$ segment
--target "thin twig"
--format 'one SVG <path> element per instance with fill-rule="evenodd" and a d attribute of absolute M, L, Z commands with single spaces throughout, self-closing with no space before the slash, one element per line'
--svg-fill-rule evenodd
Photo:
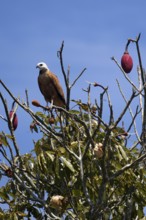
<path fill-rule="evenodd" d="M 68 83 L 65 70 L 64 68 L 63 59 L 63 50 L 64 46 L 64 42 L 63 40 L 60 48 L 61 49 L 57 52 L 57 56 L 58 56 L 60 60 L 61 68 L 64 78 L 65 83 L 66 85 L 66 89 L 68 85 Z"/>
<path fill-rule="evenodd" d="M 5 138 L 6 143 L 9 149 L 11 157 L 11 159 L 14 163 L 14 155 L 12 149 L 12 147 L 10 145 L 4 132 L 2 132 L 2 133 Z"/>
<path fill-rule="evenodd" d="M 63 74 L 66 87 L 66 109 L 69 110 L 70 108 L 70 95 L 71 91 L 70 86 L 69 76 L 70 70 L 70 66 L 68 69 L 67 75 L 64 68 L 63 57 L 63 55 L 64 41 L 63 41 L 60 49 L 57 53 L 58 58 L 59 56 L 61 68 Z M 67 120 L 68 120 L 66 117 L 66 123 L 67 125 Z"/>
<path fill-rule="evenodd" d="M 114 121 L 114 117 L 112 104 L 110 98 L 110 96 L 108 92 L 108 88 L 106 91 L 107 96 L 108 100 L 108 101 L 110 112 L 109 125 L 111 125 Z"/>
<path fill-rule="evenodd" d="M 28 94 L 28 90 L 26 88 L 25 92 L 26 96 L 26 101 L 28 108 L 29 106 L 29 101 Z"/>
<path fill-rule="evenodd" d="M 139 88 L 141 91 L 143 86 L 142 85 L 141 72 L 139 65 L 137 68 L 138 76 Z M 143 122 L 144 112 L 143 105 L 142 96 L 143 95 L 139 94 L 139 99 L 141 111 L 141 116 L 143 118 L 141 118 Z"/>
<path fill-rule="evenodd" d="M 132 118 L 132 121 L 131 126 L 130 124 L 128 131 L 127 129 L 127 133 L 131 128 L 133 124 L 134 126 L 134 128 L 136 136 L 139 142 L 141 141 L 136 127 L 136 123 L 135 119 L 137 115 L 138 115 L 141 110 L 139 112 L 137 107 L 136 112 L 134 116 L 131 108 L 129 104 L 128 110 L 129 109 L 130 114 Z M 119 82 L 120 81 L 116 80 L 117 82 L 118 87 L 121 94 L 127 106 L 128 102 L 126 98 L 125 95 L 124 95 Z"/>
<path fill-rule="evenodd" d="M 86 68 L 84 68 L 81 72 L 73 82 L 70 86 L 70 88 L 72 88 L 80 77 L 81 77 L 86 70 Z"/>
<path fill-rule="evenodd" d="M 1 115 L 0 114 L 0 118 L 7 122 L 9 121 Z"/>
<path fill-rule="evenodd" d="M 17 146 L 16 139 L 14 133 L 13 126 L 9 116 L 8 108 L 4 99 L 3 95 L 0 93 L 0 96 L 4 106 L 7 118 L 8 122 L 8 125 L 11 133 L 12 139 L 15 149 L 16 153 L 18 157 L 20 156 L 19 149 L 18 144 Z"/>
<path fill-rule="evenodd" d="M 6 152 L 2 146 L 1 148 L 3 149 L 0 149 L 0 152 L 3 156 L 9 163 L 12 167 L 12 164 L 10 160 L 7 156 Z"/>
<path fill-rule="evenodd" d="M 118 62 L 114 57 L 110 58 L 117 64 L 120 69 L 127 80 L 138 93 L 139 91 L 139 90 L 130 79 L 124 71 L 121 66 Z"/>
<path fill-rule="evenodd" d="M 80 175 L 83 188 L 84 193 L 85 195 L 85 199 L 86 197 L 87 201 L 92 208 L 92 204 L 93 205 L 89 196 L 89 194 L 88 190 L 86 186 L 86 182 L 84 174 L 83 161 L 83 157 L 82 153 L 79 139 L 79 134 L 78 137 L 78 145 L 79 153 L 79 157 L 80 161 L 79 159 L 80 163 Z"/>
<path fill-rule="evenodd" d="M 127 102 L 125 107 L 120 115 L 114 124 L 114 129 L 116 127 L 121 120 L 125 114 L 131 103 L 136 96 L 136 92 L 133 90 L 132 94 L 130 98 Z"/>

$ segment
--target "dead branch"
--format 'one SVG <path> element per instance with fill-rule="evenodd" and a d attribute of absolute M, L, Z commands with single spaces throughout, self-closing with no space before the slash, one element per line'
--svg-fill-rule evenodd
<path fill-rule="evenodd" d="M 114 128 L 117 127 L 117 126 L 122 119 L 130 105 L 133 100 L 136 96 L 136 93 L 133 89 L 132 94 L 129 100 L 129 102 L 128 100 L 125 107 L 118 118 L 114 124 Z"/>
<path fill-rule="evenodd" d="M 18 147 L 14 133 L 13 124 L 12 126 L 12 121 L 10 120 L 8 108 L 6 103 L 2 94 L 0 92 L 0 96 L 4 106 L 7 118 L 9 128 L 11 133 L 12 139 L 15 149 L 16 153 L 18 157 L 20 156 L 19 149 L 19 147 Z"/>
<path fill-rule="evenodd" d="M 86 68 L 84 68 L 81 72 L 73 82 L 70 87 L 70 89 L 73 87 L 78 80 L 83 74 L 86 70 Z"/>
<path fill-rule="evenodd" d="M 136 136 L 139 142 L 141 141 L 136 127 L 136 121 L 135 120 L 137 116 L 141 111 L 141 108 L 139 111 L 137 106 L 136 111 L 135 115 L 134 115 L 130 106 L 130 104 L 128 108 L 130 113 L 130 114 L 132 118 L 132 121 L 128 129 L 127 130 L 128 133 L 133 125 L 134 125 L 134 128 Z M 126 104 L 128 103 L 128 102 L 121 88 L 120 84 L 118 80 L 116 80 L 118 85 L 119 90 Z"/>

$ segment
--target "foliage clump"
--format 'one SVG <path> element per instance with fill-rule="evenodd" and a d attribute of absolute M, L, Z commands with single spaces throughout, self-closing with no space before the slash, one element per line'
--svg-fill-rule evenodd
<path fill-rule="evenodd" d="M 44 107 L 36 100 L 31 101 L 33 105 L 41 110 L 34 113 L 29 106 L 29 102 L 23 103 L 18 99 L 16 99 L 1 79 L 1 84 L 16 103 L 20 107 L 32 118 L 32 122 L 30 126 L 31 131 L 42 134 L 41 138 L 34 144 L 33 151 L 23 155 L 20 152 L 15 135 L 12 122 L 9 118 L 9 111 L 3 93 L 0 94 L 1 98 L 6 114 L 6 118 L 0 117 L 8 123 L 10 133 L 6 134 L 3 130 L 0 134 L 0 153 L 5 163 L 0 163 L 0 176 L 8 176 L 8 181 L 0 190 L 0 204 L 7 204 L 7 209 L 0 208 L 0 219 L 30 219 L 33 217 L 36 219 L 73 219 L 77 220 L 116 219 L 144 219 L 144 211 L 146 196 L 146 177 L 145 164 L 146 160 L 145 143 L 145 130 L 146 124 L 145 117 L 146 113 L 145 104 L 145 82 L 143 82 L 144 68 L 143 70 L 138 43 L 140 38 L 140 34 L 136 40 L 129 39 L 126 48 L 132 42 L 136 43 L 140 65 L 138 70 L 140 87 L 138 89 L 130 80 L 124 71 L 113 56 L 113 58 L 132 87 L 131 97 L 127 100 L 122 91 L 119 82 L 118 85 L 125 102 L 125 106 L 116 119 L 115 119 L 108 89 L 98 83 L 89 83 L 88 89 L 84 91 L 87 95 L 87 103 L 84 103 L 80 100 L 73 100 L 77 107 L 70 109 L 70 95 L 71 89 L 75 84 L 79 77 L 84 73 L 85 69 L 82 71 L 72 84 L 69 81 L 69 73 L 66 73 L 64 69 L 62 55 L 64 44 L 63 42 L 58 53 L 65 81 L 67 92 L 67 107 L 66 109 L 55 106 L 51 109 Z M 131 109 L 131 105 L 138 96 L 142 100 L 140 108 L 137 107 L 134 115 Z M 99 97 L 97 97 L 93 105 L 90 99 L 91 89 L 101 90 Z M 142 132 L 140 135 L 136 128 L 136 120 L 139 116 L 142 113 Z M 124 127 L 123 119 L 128 110 L 132 116 L 129 120 L 129 127 Z M 106 120 L 102 110 L 107 107 L 103 104 L 106 97 L 108 105 L 107 111 L 109 116 Z M 135 140 L 130 147 L 130 131 L 133 129 L 135 133 Z"/>

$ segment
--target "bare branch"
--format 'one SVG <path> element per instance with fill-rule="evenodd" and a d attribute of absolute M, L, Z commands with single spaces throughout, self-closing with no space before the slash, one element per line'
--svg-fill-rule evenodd
<path fill-rule="evenodd" d="M 6 153 L 5 149 L 2 147 L 1 146 L 0 152 L 3 156 L 9 163 L 12 167 L 12 164 Z"/>
<path fill-rule="evenodd" d="M 11 134 L 13 143 L 14 145 L 17 156 L 20 156 L 19 149 L 18 144 L 17 146 L 16 139 L 14 133 L 13 126 L 9 116 L 8 108 L 2 94 L 0 92 L 0 96 L 4 106 L 7 118 L 9 127 L 10 129 Z"/>
<path fill-rule="evenodd" d="M 78 142 L 79 154 L 80 168 L 80 175 L 83 188 L 84 193 L 87 200 L 87 201 L 92 208 L 93 205 L 90 198 L 88 190 L 86 186 L 86 182 L 84 173 L 83 162 L 83 157 L 80 145 L 79 136 L 78 134 Z"/>
<path fill-rule="evenodd" d="M 29 101 L 28 94 L 28 90 L 26 88 L 25 92 L 26 96 L 26 101 L 28 108 L 29 106 Z"/>
<path fill-rule="evenodd" d="M 86 68 L 84 68 L 78 76 L 73 82 L 70 87 L 70 89 L 74 86 L 77 81 L 83 74 L 86 70 Z"/>
<path fill-rule="evenodd" d="M 69 83 L 67 80 L 66 73 L 64 69 L 63 58 L 63 50 L 64 46 L 64 42 L 63 40 L 60 48 L 61 49 L 57 52 L 57 56 L 58 56 L 60 60 L 61 68 L 64 78 L 65 83 L 66 85 L 66 89 L 68 87 L 68 83 Z"/>
<path fill-rule="evenodd" d="M 5 118 L 1 115 L 0 114 L 0 118 L 7 122 L 8 122 L 6 118 Z"/>
<path fill-rule="evenodd" d="M 126 105 L 122 112 L 117 120 L 114 125 L 114 129 L 116 127 L 121 120 L 125 114 L 131 103 L 136 96 L 136 92 L 133 90 L 132 94 L 129 100 L 130 101 L 127 101 Z"/>
<path fill-rule="evenodd" d="M 142 85 L 141 73 L 139 65 L 137 68 L 138 76 L 139 88 L 141 91 L 143 86 Z M 142 96 L 143 95 L 139 94 L 139 99 L 141 111 L 142 122 L 143 120 L 144 112 L 143 105 Z"/>
<path fill-rule="evenodd" d="M 108 88 L 106 91 L 106 92 L 108 100 L 108 101 L 110 112 L 109 125 L 111 125 L 114 121 L 113 109 L 112 104 L 110 98 L 110 96 L 108 92 Z"/>
<path fill-rule="evenodd" d="M 128 131 L 127 129 L 127 133 L 131 128 L 133 124 L 134 126 L 134 128 L 136 136 L 139 142 L 141 141 L 136 127 L 136 123 L 135 119 L 137 115 L 138 115 L 141 110 L 139 110 L 139 112 L 137 107 L 136 112 L 134 116 L 132 110 L 130 106 L 130 104 L 128 108 L 132 118 L 132 121 L 131 126 L 130 124 Z M 125 96 L 122 91 L 121 87 L 118 80 L 116 80 L 118 85 L 118 87 L 123 98 L 126 104 L 128 104 L 128 101 L 127 101 Z"/>
<path fill-rule="evenodd" d="M 127 80 L 137 92 L 141 92 L 139 90 L 130 79 L 124 71 L 121 66 L 118 62 L 114 57 L 110 58 L 117 64 L 120 69 Z"/>
<path fill-rule="evenodd" d="M 12 148 L 9 143 L 5 134 L 3 133 L 2 133 L 5 138 L 5 140 L 9 149 L 11 157 L 11 160 L 14 161 L 14 156 Z"/>

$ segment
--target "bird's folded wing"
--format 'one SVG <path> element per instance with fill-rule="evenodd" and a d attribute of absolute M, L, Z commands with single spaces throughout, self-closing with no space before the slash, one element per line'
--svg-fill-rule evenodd
<path fill-rule="evenodd" d="M 64 93 L 59 81 L 57 76 L 51 72 L 49 70 L 49 74 L 50 80 L 54 86 L 55 89 L 57 94 L 58 94 L 59 98 L 61 99 L 65 106 L 65 100 Z"/>

